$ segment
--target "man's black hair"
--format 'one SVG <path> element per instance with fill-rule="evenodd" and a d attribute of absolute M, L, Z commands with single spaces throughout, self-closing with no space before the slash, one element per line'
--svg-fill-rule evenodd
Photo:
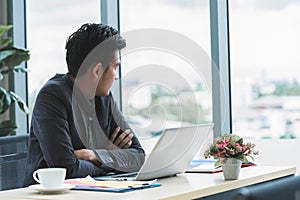
<path fill-rule="evenodd" d="M 66 61 L 68 66 L 68 70 L 70 74 L 74 77 L 81 74 L 85 72 L 87 67 L 92 64 L 101 63 L 106 68 L 113 59 L 116 51 L 123 49 L 126 45 L 126 41 L 120 36 L 117 30 L 112 27 L 107 25 L 91 23 L 87 23 L 82 25 L 78 30 L 68 37 L 66 44 Z"/>

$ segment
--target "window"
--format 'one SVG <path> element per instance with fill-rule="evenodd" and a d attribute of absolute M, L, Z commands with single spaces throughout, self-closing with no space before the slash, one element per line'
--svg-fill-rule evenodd
<path fill-rule="evenodd" d="M 198 123 L 212 122 L 212 98 L 210 89 L 206 84 L 211 81 L 210 62 L 204 63 L 194 63 L 189 56 L 184 55 L 184 49 L 193 57 L 199 58 L 203 56 L 202 62 L 206 62 L 210 55 L 209 0 L 199 0 L 188 1 L 180 0 L 173 1 L 171 0 L 155 0 L 151 1 L 139 0 L 128 0 L 126 1 L 120 1 L 120 31 L 127 40 L 128 46 L 122 56 L 122 108 L 132 127 L 140 138 L 143 145 L 147 151 L 151 150 L 152 146 L 164 127 L 168 127 L 181 126 Z M 195 65 L 206 66 L 198 72 Z M 177 44 L 170 44 L 176 40 Z M 182 47 L 177 49 L 178 44 Z M 150 41 L 158 43 L 147 43 Z"/>
<path fill-rule="evenodd" d="M 246 1 L 232 0 L 229 3 L 230 29 L 230 39 L 232 96 L 233 118 L 233 131 L 237 131 L 245 136 L 257 138 L 300 138 L 300 86 L 299 71 L 300 61 L 298 53 L 298 49 L 300 44 L 300 29 L 298 25 L 300 20 L 300 3 L 296 1 L 268 1 L 250 0 Z"/>
<path fill-rule="evenodd" d="M 174 37 L 182 38 L 182 49 L 178 50 L 171 47 L 166 49 L 154 45 L 152 48 L 144 48 L 122 55 L 121 79 L 122 91 L 122 109 L 134 129 L 144 144 L 145 148 L 150 150 L 161 131 L 164 127 L 183 126 L 198 123 L 212 122 L 212 92 L 208 85 L 211 81 L 210 62 L 210 31 L 209 0 L 182 1 L 158 0 L 151 1 L 129 0 L 125 2 L 120 1 L 120 23 L 121 33 L 130 37 L 135 35 L 135 31 L 145 28 L 150 28 L 155 31 L 161 31 L 170 35 L 170 41 L 174 41 Z M 30 71 L 28 75 L 30 108 L 32 109 L 36 95 L 42 85 L 56 73 L 64 73 L 68 70 L 65 61 L 65 52 L 64 48 L 66 39 L 80 25 L 86 22 L 100 22 L 100 1 L 91 0 L 87 1 L 54 1 L 41 3 L 36 0 L 29 0 L 27 4 L 27 26 L 28 48 L 31 52 L 31 58 L 28 64 Z M 192 52 L 192 55 L 185 56 L 183 51 Z M 167 36 L 162 45 L 169 45 Z M 192 60 L 187 56 L 197 57 L 196 62 Z M 205 65 L 204 70 L 200 69 L 196 65 Z M 157 80 L 151 83 L 151 78 L 160 78 Z M 205 63 L 197 63 L 198 59 Z M 153 37 L 148 35 L 149 40 Z M 128 42 L 129 47 L 132 43 Z M 196 46 L 192 47 L 188 44 Z"/>
<path fill-rule="evenodd" d="M 48 1 L 30 0 L 27 3 L 27 37 L 28 48 L 31 53 L 31 58 L 28 63 L 28 67 L 30 71 L 28 74 L 29 96 L 29 105 L 32 110 L 36 95 L 40 88 L 46 81 L 57 73 L 67 73 L 67 67 L 65 59 L 65 50 L 64 50 L 67 37 L 80 27 L 83 23 L 92 22 L 99 23 L 100 19 L 100 2 L 97 0 L 87 0 L 83 1 L 79 0 L 67 0 L 63 1 L 57 0 Z"/>

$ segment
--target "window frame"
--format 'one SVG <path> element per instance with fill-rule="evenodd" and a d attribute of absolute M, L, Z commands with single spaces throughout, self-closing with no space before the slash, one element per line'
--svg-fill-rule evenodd
<path fill-rule="evenodd" d="M 215 138 L 223 133 L 232 131 L 231 113 L 230 72 L 229 30 L 228 0 L 211 0 L 209 5 L 210 7 L 211 43 L 211 52 L 212 62 L 216 69 L 212 71 L 212 85 L 213 111 L 214 133 Z M 26 0 L 13 0 L 11 1 L 7 0 L 9 12 L 8 22 L 14 25 L 13 37 L 14 39 L 14 45 L 21 47 L 26 48 Z M 119 0 L 100 0 L 100 8 L 101 22 L 116 27 L 119 31 L 120 23 L 120 17 Z M 9 83 L 10 89 L 14 89 L 19 96 L 28 102 L 27 74 L 14 74 Z M 29 124 L 28 116 L 23 113 L 14 107 L 10 113 L 11 118 L 15 120 L 19 126 L 18 133 L 23 134 L 29 132 Z M 114 95 L 122 110 L 122 94 L 121 87 L 122 82 L 121 79 L 115 83 Z M 22 64 L 22 67 L 27 67 L 26 64 Z M 119 71 L 121 78 L 121 68 L 120 66 Z M 219 98 L 224 96 L 224 101 Z"/>
<path fill-rule="evenodd" d="M 109 25 L 115 28 L 119 31 L 120 31 L 120 17 L 119 0 L 108 0 L 110 1 L 104 0 L 100 0 L 100 6 L 101 22 L 105 24 Z M 118 69 L 119 76 L 120 78 L 116 81 L 114 83 L 114 88 L 113 93 L 115 100 L 117 103 L 121 111 L 122 111 L 122 83 L 121 78 L 122 76 L 121 63 Z"/>
<path fill-rule="evenodd" d="M 213 109 L 214 135 L 215 138 L 225 133 L 231 133 L 232 131 L 231 97 L 230 78 L 230 58 L 229 35 L 229 27 L 228 4 L 228 0 L 210 0 L 210 8 L 211 42 L 211 50 L 212 66 L 212 79 Z"/>
<path fill-rule="evenodd" d="M 13 25 L 13 30 L 9 33 L 13 40 L 13 45 L 22 48 L 26 49 L 27 45 L 26 36 L 26 0 L 6 0 L 7 10 L 7 24 Z M 24 100 L 28 106 L 28 90 L 27 73 L 14 73 L 9 75 L 8 81 L 9 89 L 15 92 L 18 96 Z M 9 118 L 15 121 L 18 126 L 16 135 L 21 135 L 29 133 L 29 117 L 18 108 L 17 109 L 17 104 L 12 104 L 9 111 Z M 25 62 L 19 66 L 23 68 L 27 68 L 27 63 Z"/>

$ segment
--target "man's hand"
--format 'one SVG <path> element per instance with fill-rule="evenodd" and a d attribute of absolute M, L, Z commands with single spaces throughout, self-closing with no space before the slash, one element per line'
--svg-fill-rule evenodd
<path fill-rule="evenodd" d="M 132 143 L 133 133 L 131 133 L 130 129 L 128 129 L 126 130 L 117 137 L 118 132 L 119 134 L 120 128 L 121 127 L 117 127 L 113 133 L 110 137 L 111 144 L 109 146 L 108 144 L 108 149 L 116 149 L 120 148 L 123 149 L 128 148 L 130 147 Z"/>
<path fill-rule="evenodd" d="M 93 150 L 85 149 L 82 149 L 78 150 L 74 150 L 75 155 L 77 159 L 89 161 L 93 163 L 98 166 L 102 165 L 101 164 L 101 162 L 96 155 L 96 154 Z"/>

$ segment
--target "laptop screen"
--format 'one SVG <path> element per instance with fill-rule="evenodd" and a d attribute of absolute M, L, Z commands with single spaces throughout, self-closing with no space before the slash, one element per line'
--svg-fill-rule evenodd
<path fill-rule="evenodd" d="M 162 177 L 176 175 L 174 174 L 182 173 L 187 170 L 192 160 L 195 156 L 197 152 L 201 149 L 213 127 L 213 124 L 203 124 L 199 125 L 195 125 L 186 127 L 182 127 L 167 129 L 164 132 L 161 136 L 150 154 L 148 154 L 145 162 L 138 174 L 136 180 L 145 180 Z"/>

